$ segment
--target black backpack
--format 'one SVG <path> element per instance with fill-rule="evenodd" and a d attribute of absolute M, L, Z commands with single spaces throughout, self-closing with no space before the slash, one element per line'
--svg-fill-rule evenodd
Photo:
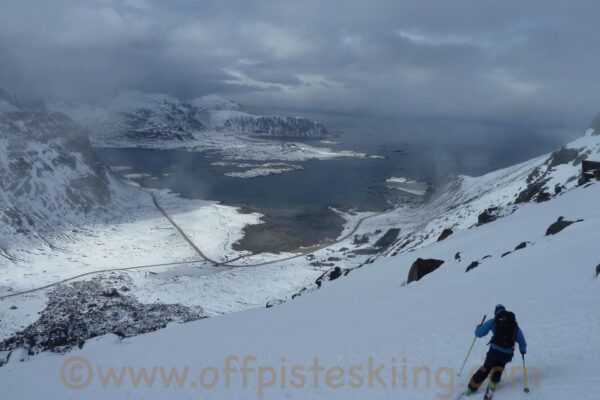
<path fill-rule="evenodd" d="M 493 337 L 489 342 L 506 348 L 514 348 L 518 330 L 518 326 L 515 315 L 513 312 L 502 310 L 495 317 L 495 325 Z"/>

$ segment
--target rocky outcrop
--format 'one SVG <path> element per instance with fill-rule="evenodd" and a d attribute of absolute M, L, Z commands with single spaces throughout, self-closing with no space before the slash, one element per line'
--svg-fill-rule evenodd
<path fill-rule="evenodd" d="M 443 260 L 431 259 L 424 259 L 418 258 L 412 265 L 410 269 L 408 274 L 407 283 L 420 280 L 423 277 L 439 268 L 444 262 Z"/>
<path fill-rule="evenodd" d="M 85 340 L 110 333 L 123 337 L 130 337 L 162 328 L 171 322 L 184 322 L 204 318 L 203 312 L 179 305 L 156 303 L 148 304 L 140 303 L 135 297 L 121 293 L 116 288 L 108 286 L 111 282 L 98 277 L 90 281 L 83 281 L 57 287 L 49 293 L 47 306 L 37 321 L 0 343 L 0 352 L 24 347 L 32 354 L 42 351 L 63 352 L 77 345 L 82 346 Z M 126 278 L 112 277 L 113 281 Z"/>
<path fill-rule="evenodd" d="M 445 228 L 440 235 L 437 240 L 438 242 L 443 240 L 453 234 L 453 230 L 450 228 Z"/>
<path fill-rule="evenodd" d="M 480 265 L 480 262 L 478 261 L 472 261 L 467 267 L 465 271 L 466 272 L 468 272 L 474 269 Z"/>
<path fill-rule="evenodd" d="M 516 246 L 514 250 L 516 251 L 522 249 L 524 249 L 527 245 L 528 242 L 522 242 Z"/>
<path fill-rule="evenodd" d="M 548 201 L 552 196 L 562 192 L 563 188 L 561 185 L 550 187 L 549 183 L 552 177 L 552 173 L 557 167 L 566 165 L 577 166 L 589 156 L 589 150 L 585 148 L 564 147 L 552 153 L 544 163 L 533 170 L 526 178 L 526 186 L 517 196 L 515 200 L 515 204 L 533 201 L 538 202 Z M 568 178 L 568 181 L 576 181 L 578 177 L 577 169 L 573 169 L 574 175 Z"/>
<path fill-rule="evenodd" d="M 565 220 L 563 216 L 559 216 L 561 217 L 558 217 L 557 221 L 550 225 L 547 230 L 545 235 L 547 236 L 554 235 L 560 232 L 567 227 L 575 223 L 584 221 L 581 219 L 574 221 Z"/>
<path fill-rule="evenodd" d="M 498 218 L 498 212 L 499 208 L 497 207 L 490 207 L 478 215 L 478 225 L 481 225 L 486 224 L 495 220 Z"/>
<path fill-rule="evenodd" d="M 336 267 L 330 270 L 329 270 L 319 277 L 315 282 L 315 283 L 319 289 L 322 285 L 324 281 L 332 281 L 338 279 L 343 273 L 342 269 L 340 267 Z"/>

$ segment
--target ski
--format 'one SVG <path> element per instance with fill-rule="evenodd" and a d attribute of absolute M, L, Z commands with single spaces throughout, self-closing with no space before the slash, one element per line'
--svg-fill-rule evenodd
<path fill-rule="evenodd" d="M 493 389 L 488 385 L 485 392 L 483 399 L 486 400 L 492 400 L 495 392 L 495 390 Z"/>

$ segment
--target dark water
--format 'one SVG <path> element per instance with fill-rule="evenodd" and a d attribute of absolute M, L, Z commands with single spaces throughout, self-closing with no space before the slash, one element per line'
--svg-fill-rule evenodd
<path fill-rule="evenodd" d="M 523 128 L 435 123 L 422 124 L 408 123 L 387 124 L 382 130 L 379 121 L 369 123 L 362 119 L 338 124 L 345 132 L 335 139 L 340 144 L 321 144 L 317 141 L 308 144 L 328 147 L 338 150 L 356 150 L 385 158 L 342 158 L 331 160 L 314 160 L 288 163 L 303 166 L 303 170 L 250 179 L 227 177 L 223 173 L 238 170 L 234 167 L 213 166 L 212 162 L 223 161 L 218 155 L 180 151 L 136 149 L 98 149 L 100 157 L 110 166 L 129 166 L 134 168 L 123 173 L 148 173 L 152 176 L 136 180 L 145 187 L 168 188 L 183 197 L 216 200 L 224 203 L 242 206 L 265 215 L 265 224 L 249 227 L 246 231 L 246 237 L 238 244 L 238 248 L 254 251 L 288 251 L 303 246 L 308 246 L 339 236 L 343 220 L 327 208 L 331 206 L 364 210 L 379 211 L 406 199 L 397 191 L 386 187 L 384 181 L 391 176 L 415 178 L 430 182 L 450 174 L 478 175 L 528 159 L 558 147 L 557 140 Z M 235 163 L 261 164 L 253 161 L 239 160 Z"/>
<path fill-rule="evenodd" d="M 110 166 L 128 166 L 133 168 L 119 173 L 124 174 L 138 173 L 151 175 L 135 180 L 145 187 L 170 189 L 183 197 L 213 200 L 246 208 L 265 215 L 263 224 L 248 227 L 244 239 L 237 244 L 236 249 L 258 252 L 270 252 L 289 251 L 334 239 L 341 233 L 344 221 L 329 207 L 378 211 L 384 210 L 402 198 L 402 193 L 385 187 L 384 182 L 390 176 L 401 176 L 405 170 L 398 166 L 401 153 L 390 153 L 389 158 L 381 159 L 344 158 L 332 160 L 293 162 L 288 164 L 300 165 L 305 169 L 276 175 L 246 179 L 225 176 L 224 173 L 239 170 L 234 167 L 215 166 L 210 163 L 223 160 L 214 155 L 192 152 L 165 150 L 97 148 L 100 157 Z M 255 161 L 239 160 L 235 163 L 261 164 Z"/>
<path fill-rule="evenodd" d="M 186 198 L 195 198 L 221 201 L 225 203 L 245 205 L 253 209 L 264 209 L 273 212 L 308 212 L 322 209 L 330 206 L 351 207 L 366 210 L 384 210 L 390 206 L 385 195 L 393 197 L 383 184 L 385 179 L 393 175 L 402 175 L 404 170 L 397 166 L 400 155 L 395 153 L 388 159 L 371 159 L 347 158 L 332 160 L 311 160 L 299 162 L 289 162 L 289 164 L 300 165 L 305 169 L 276 175 L 247 179 L 224 176 L 225 173 L 239 170 L 234 167 L 214 166 L 210 164 L 221 159 L 201 153 L 167 150 L 129 149 L 112 149 L 102 148 L 97 150 L 103 161 L 112 166 L 129 166 L 134 168 L 123 172 L 124 174 L 139 173 L 150 174 L 151 177 L 136 179 L 144 186 L 156 188 L 168 188 Z M 260 162 L 242 160 L 235 163 L 254 164 L 260 165 Z"/>

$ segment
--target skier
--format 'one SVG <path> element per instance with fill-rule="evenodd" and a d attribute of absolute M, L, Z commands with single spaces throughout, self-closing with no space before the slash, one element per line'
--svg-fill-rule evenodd
<path fill-rule="evenodd" d="M 506 364 L 512 360 L 514 351 L 515 342 L 518 342 L 520 353 L 524 355 L 526 351 L 527 344 L 523 333 L 517 323 L 514 313 L 507 311 L 502 304 L 498 304 L 495 308 L 494 318 L 476 327 L 475 334 L 478 337 L 484 337 L 492 330 L 493 336 L 489 343 L 490 347 L 483 366 L 478 369 L 469 382 L 468 387 L 464 395 L 469 396 L 475 393 L 490 374 L 491 378 L 484 398 L 490 400 L 500 380 Z"/>

